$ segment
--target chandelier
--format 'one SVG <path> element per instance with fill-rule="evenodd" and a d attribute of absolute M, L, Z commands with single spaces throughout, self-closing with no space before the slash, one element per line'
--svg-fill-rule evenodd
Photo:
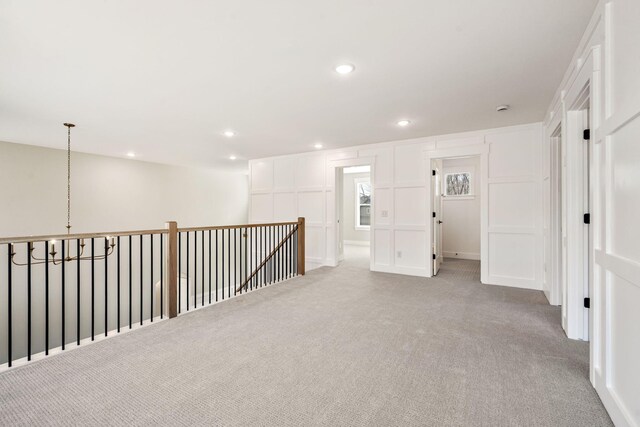
<path fill-rule="evenodd" d="M 32 265 L 50 263 L 56 265 L 66 262 L 85 260 L 100 260 L 104 259 L 113 253 L 116 244 L 113 237 L 105 236 L 104 254 L 96 256 L 94 253 L 94 242 L 92 237 L 91 242 L 91 255 L 84 256 L 86 243 L 84 238 L 78 239 L 77 251 L 76 256 L 64 255 L 70 253 L 65 249 L 69 248 L 68 242 L 64 238 L 61 242 L 62 248 L 62 256 L 57 259 L 56 240 L 53 240 L 45 242 L 45 258 L 35 256 L 34 242 L 28 242 L 28 255 L 32 261 L 22 262 L 15 261 L 15 253 L 13 244 L 10 245 L 12 263 L 19 266 Z M 70 236 L 71 224 L 71 133 L 71 129 L 76 125 L 72 123 L 65 123 L 63 124 L 67 129 L 67 223 L 66 227 L 68 236 Z"/>

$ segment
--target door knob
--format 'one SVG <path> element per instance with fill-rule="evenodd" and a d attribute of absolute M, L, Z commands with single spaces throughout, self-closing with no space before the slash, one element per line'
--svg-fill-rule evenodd
<path fill-rule="evenodd" d="M 438 224 L 442 224 L 443 222 L 444 221 L 438 220 Z"/>

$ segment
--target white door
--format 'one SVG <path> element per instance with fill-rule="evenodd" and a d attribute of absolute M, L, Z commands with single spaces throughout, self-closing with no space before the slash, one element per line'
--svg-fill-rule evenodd
<path fill-rule="evenodd" d="M 442 225 L 443 221 L 442 216 L 442 207 L 441 180 L 442 160 L 434 160 L 432 163 L 432 183 L 433 205 L 432 219 L 433 223 L 433 274 L 436 276 L 440 268 L 443 257 L 442 254 Z"/>

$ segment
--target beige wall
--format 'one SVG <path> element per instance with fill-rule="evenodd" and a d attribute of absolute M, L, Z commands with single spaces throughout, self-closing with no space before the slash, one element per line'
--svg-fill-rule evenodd
<path fill-rule="evenodd" d="M 247 220 L 248 181 L 244 171 L 221 171 L 180 167 L 80 153 L 72 153 L 72 188 L 71 213 L 72 233 L 162 228 L 165 221 L 174 220 L 181 226 L 243 223 Z M 66 233 L 66 151 L 0 142 L 0 198 L 3 202 L 0 211 L 0 236 L 6 237 L 22 235 Z"/>

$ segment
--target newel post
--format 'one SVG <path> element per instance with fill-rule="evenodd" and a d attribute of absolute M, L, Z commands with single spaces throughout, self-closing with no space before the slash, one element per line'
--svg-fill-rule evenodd
<path fill-rule="evenodd" d="M 166 227 L 168 230 L 166 265 L 167 277 L 167 313 L 169 318 L 173 318 L 177 316 L 178 312 L 177 304 L 178 300 L 177 286 L 178 276 L 177 266 L 178 262 L 177 255 L 178 257 L 178 235 L 177 222 L 171 221 L 166 223 Z"/>
<path fill-rule="evenodd" d="M 297 269 L 299 275 L 305 275 L 305 217 L 298 217 L 297 250 Z"/>

